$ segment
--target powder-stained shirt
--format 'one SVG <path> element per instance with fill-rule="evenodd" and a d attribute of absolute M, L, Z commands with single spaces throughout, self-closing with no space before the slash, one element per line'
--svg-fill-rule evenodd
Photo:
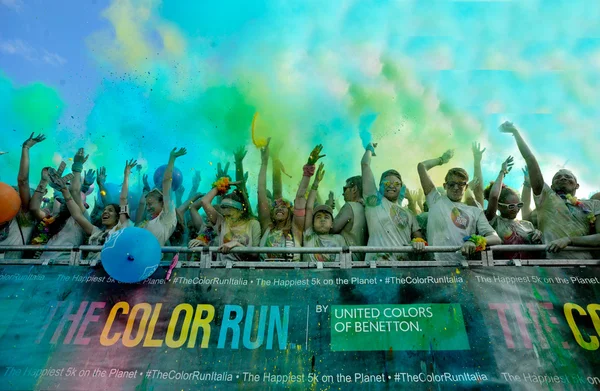
<path fill-rule="evenodd" d="M 163 208 L 160 214 L 155 218 L 149 221 L 144 225 L 143 223 L 141 227 L 146 229 L 152 233 L 157 239 L 161 247 L 167 242 L 175 230 L 177 222 L 175 203 L 172 203 L 169 209 Z"/>
<path fill-rule="evenodd" d="M 474 234 L 485 236 L 495 233 L 481 209 L 458 202 L 453 202 L 446 196 L 442 196 L 438 190 L 434 189 L 426 197 L 429 208 L 427 227 L 428 243 L 432 246 L 462 246 L 464 243 L 464 238 Z M 465 258 L 459 253 L 435 253 L 435 259 L 445 261 L 455 261 L 459 262 Z"/>
<path fill-rule="evenodd" d="M 343 236 L 338 234 L 318 234 L 311 228 L 304 231 L 304 247 L 342 247 L 347 245 Z M 328 262 L 339 261 L 339 257 L 338 254 L 304 254 L 303 259 L 306 262 Z"/>
<path fill-rule="evenodd" d="M 269 226 L 262 237 L 260 243 L 260 247 L 271 247 L 288 248 L 301 247 L 301 243 L 298 242 L 290 230 L 286 235 L 281 229 L 271 229 Z M 300 254 L 270 253 L 261 254 L 261 261 L 300 261 Z"/>
<path fill-rule="evenodd" d="M 232 241 L 236 241 L 246 247 L 254 247 L 259 246 L 261 234 L 260 224 L 256 218 L 238 222 L 234 224 L 231 223 L 220 214 L 215 225 L 219 239 L 219 246 Z M 249 260 L 245 254 L 219 254 L 218 260 L 223 261 L 240 261 Z"/>
<path fill-rule="evenodd" d="M 535 229 L 532 223 L 525 220 L 507 219 L 497 215 L 490 221 L 490 225 L 494 228 L 502 241 L 503 244 L 511 244 L 515 245 L 532 244 L 531 238 L 535 231 Z M 539 254 L 535 252 L 499 252 L 498 255 L 505 259 L 532 259 L 539 258 Z"/>
<path fill-rule="evenodd" d="M 543 233 L 544 241 L 546 244 L 558 239 L 566 237 L 573 237 L 590 235 L 592 232 L 591 216 L 596 216 L 600 215 L 600 201 L 594 200 L 580 200 L 581 206 L 572 205 L 570 202 L 562 198 L 545 183 L 542 192 L 538 195 L 534 195 L 534 199 L 538 216 L 538 227 Z M 592 255 L 588 252 L 575 252 L 564 251 L 557 253 L 547 253 L 548 258 L 561 259 L 591 259 Z"/>
<path fill-rule="evenodd" d="M 365 214 L 369 233 L 368 246 L 382 246 L 389 247 L 410 246 L 413 233 L 419 230 L 419 226 L 414 215 L 407 208 L 401 207 L 398 202 L 391 202 L 380 194 L 366 197 L 365 207 Z M 368 253 L 365 258 L 366 262 L 380 260 L 404 260 L 408 259 L 406 253 Z"/>
<path fill-rule="evenodd" d="M 127 222 L 123 224 L 119 221 L 112 229 L 108 230 L 107 229 L 103 230 L 95 226 L 93 226 L 91 235 L 88 240 L 89 245 L 102 246 L 105 244 L 109 237 L 111 235 L 119 230 L 129 227 L 133 227 L 135 225 L 128 219 Z M 96 253 L 91 253 L 88 257 L 89 260 L 99 260 L 100 258 L 101 252 L 94 252 Z"/>

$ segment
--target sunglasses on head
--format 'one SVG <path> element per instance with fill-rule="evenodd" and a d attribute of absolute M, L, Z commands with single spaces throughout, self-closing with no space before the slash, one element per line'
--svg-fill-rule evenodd
<path fill-rule="evenodd" d="M 510 204 L 502 203 L 498 202 L 498 205 L 505 206 L 509 210 L 521 209 L 523 207 L 524 203 L 521 202 L 516 204 Z"/>

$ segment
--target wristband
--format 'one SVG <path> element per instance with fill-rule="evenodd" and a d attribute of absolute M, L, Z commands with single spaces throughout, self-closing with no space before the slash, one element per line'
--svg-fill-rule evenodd
<path fill-rule="evenodd" d="M 318 189 L 318 185 L 314 185 L 314 183 L 311 187 L 312 190 L 317 191 Z"/>
<path fill-rule="evenodd" d="M 77 172 L 81 173 L 83 170 L 83 163 L 79 162 L 74 162 L 72 165 L 72 172 Z"/>
<path fill-rule="evenodd" d="M 71 197 L 65 197 L 64 200 L 65 205 L 68 201 L 72 201 L 74 199 Z"/>
<path fill-rule="evenodd" d="M 129 208 L 128 204 L 126 205 L 122 205 L 120 206 L 120 210 L 119 214 L 125 214 L 129 215 Z"/>
<path fill-rule="evenodd" d="M 475 251 L 477 252 L 484 251 L 486 248 L 487 241 L 486 241 L 485 237 L 477 235 L 470 235 L 472 236 L 467 236 L 463 238 L 464 243 L 469 241 L 472 242 L 476 245 L 476 247 Z"/>
<path fill-rule="evenodd" d="M 365 148 L 367 151 L 371 151 L 373 156 L 375 156 L 375 150 L 372 144 L 370 144 L 365 147 Z"/>
<path fill-rule="evenodd" d="M 441 165 L 439 166 L 443 165 L 443 159 L 444 158 L 440 157 L 438 159 L 438 165 Z"/>
<path fill-rule="evenodd" d="M 84 182 L 81 187 L 80 189 L 82 191 L 80 192 L 87 193 L 91 185 Z"/>
<path fill-rule="evenodd" d="M 311 165 L 307 164 L 303 166 L 303 176 L 311 177 L 314 175 L 315 171 L 315 165 Z"/>

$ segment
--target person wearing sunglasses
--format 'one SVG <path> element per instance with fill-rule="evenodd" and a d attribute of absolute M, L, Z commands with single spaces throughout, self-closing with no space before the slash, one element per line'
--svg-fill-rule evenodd
<path fill-rule="evenodd" d="M 500 239 L 486 218 L 483 211 L 477 207 L 467 205 L 461 202 L 468 186 L 469 178 L 468 174 L 463 168 L 452 168 L 447 172 L 443 186 L 447 195 L 443 195 L 436 188 L 428 172 L 431 168 L 448 163 L 453 156 L 453 150 L 448 150 L 441 157 L 427 160 L 419 163 L 417 167 L 421 183 L 429 208 L 427 223 L 428 245 L 437 246 L 461 246 L 461 252 L 463 256 L 469 257 L 476 252 L 477 245 L 471 241 L 465 241 L 464 238 L 474 235 L 484 236 L 488 246 L 500 244 Z M 438 260 L 459 262 L 464 259 L 461 255 L 449 253 L 436 253 L 434 259 Z"/>
<path fill-rule="evenodd" d="M 594 200 L 577 200 L 576 193 L 579 188 L 576 176 L 569 170 L 561 169 L 554 175 L 550 186 L 545 183 L 541 170 L 536 158 L 516 127 L 512 123 L 507 121 L 499 127 L 501 132 L 513 135 L 520 152 L 528 167 L 530 183 L 538 216 L 538 227 L 543 233 L 543 241 L 547 245 L 546 250 L 550 259 L 592 259 L 593 255 L 588 252 L 566 252 L 559 254 L 555 254 L 568 246 L 600 246 L 600 205 L 600 201 Z"/>
<path fill-rule="evenodd" d="M 354 176 L 347 179 L 344 187 L 343 185 L 343 195 L 345 203 L 334 219 L 331 232 L 335 234 L 341 234 L 345 239 L 349 246 L 366 246 L 368 237 L 364 204 L 362 197 L 362 176 Z M 353 261 L 364 261 L 364 254 L 357 253 L 353 253 Z"/>
<path fill-rule="evenodd" d="M 363 191 L 363 197 L 365 201 L 365 215 L 369 234 L 368 246 L 395 246 L 412 246 L 416 251 L 424 250 L 424 242 L 419 241 L 411 242 L 416 238 L 423 238 L 419 225 L 414 215 L 406 208 L 401 206 L 406 188 L 403 183 L 400 173 L 393 169 L 389 169 L 381 175 L 378 188 L 371 168 L 371 157 L 374 155 L 376 144 L 371 143 L 366 147 L 361 163 Z M 379 260 L 405 260 L 409 258 L 403 253 L 392 254 L 388 253 L 369 253 L 364 257 L 367 262 Z"/>
<path fill-rule="evenodd" d="M 511 155 L 503 163 L 501 169 L 495 182 L 493 182 L 485 189 L 484 194 L 485 198 L 488 202 L 487 208 L 485 213 L 491 225 L 496 231 L 504 244 L 541 244 L 542 232 L 536 229 L 530 221 L 516 219 L 524 204 L 516 191 L 508 187 L 503 184 L 504 177 L 510 172 L 514 163 Z M 540 258 L 540 254 L 532 252 L 502 252 L 497 255 L 505 259 L 533 259 Z"/>

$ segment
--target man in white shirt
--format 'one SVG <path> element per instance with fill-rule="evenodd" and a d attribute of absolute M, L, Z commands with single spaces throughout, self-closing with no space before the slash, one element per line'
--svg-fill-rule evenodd
<path fill-rule="evenodd" d="M 477 246 L 475 242 L 468 239 L 474 235 L 484 236 L 487 246 L 501 244 L 501 240 L 489 223 L 482 210 L 476 207 L 469 206 L 461 202 L 468 186 L 469 178 L 467 172 L 461 168 L 453 168 L 448 171 L 443 186 L 446 192 L 443 196 L 436 188 L 428 172 L 431 168 L 445 164 L 453 157 L 453 150 L 448 150 L 441 157 L 424 161 L 418 164 L 418 171 L 422 187 L 426 197 L 429 210 L 427 227 L 428 243 L 433 246 L 461 246 L 461 255 L 470 256 L 477 251 Z M 461 262 L 464 258 L 457 254 L 443 253 L 435 253 L 436 260 L 453 261 Z"/>

